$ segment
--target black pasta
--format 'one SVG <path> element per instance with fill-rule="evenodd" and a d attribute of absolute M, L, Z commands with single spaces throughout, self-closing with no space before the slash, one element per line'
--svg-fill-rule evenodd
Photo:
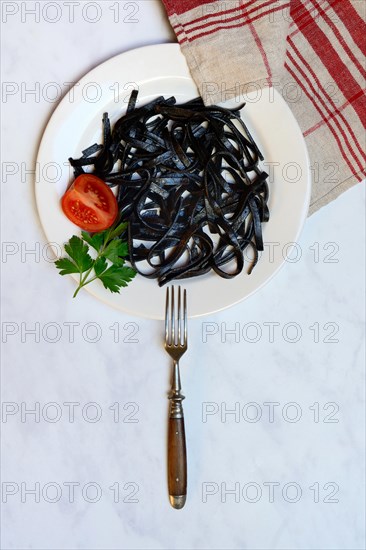
<path fill-rule="evenodd" d="M 243 105 L 234 110 L 216 106 L 206 107 L 200 97 L 178 106 L 174 97 L 167 99 L 159 97 L 142 107 L 136 107 L 138 93 L 135 89 L 131 94 L 126 114 L 117 120 L 112 129 L 107 112 L 103 116 L 103 145 L 92 145 L 82 152 L 80 159 L 69 159 L 76 176 L 84 172 L 84 166 L 92 167 L 92 172 L 116 189 L 121 218 L 128 221 L 128 231 L 130 262 L 138 272 L 149 278 L 157 278 L 160 286 L 172 280 L 198 276 L 213 270 L 223 278 L 232 278 L 242 272 L 244 265 L 244 252 L 249 246 L 255 255 L 248 268 L 249 274 L 258 261 L 258 252 L 263 250 L 262 223 L 269 220 L 267 173 L 260 169 L 259 162 L 263 157 L 240 116 Z"/>

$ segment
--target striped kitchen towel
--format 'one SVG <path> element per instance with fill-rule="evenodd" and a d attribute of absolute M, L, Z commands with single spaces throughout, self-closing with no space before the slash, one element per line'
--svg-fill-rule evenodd
<path fill-rule="evenodd" d="M 310 214 L 329 202 L 365 177 L 366 109 L 365 80 L 366 32 L 365 14 L 366 0 L 167 0 L 163 0 L 170 20 L 197 86 L 206 104 L 212 104 L 245 95 L 248 91 L 273 86 L 280 92 L 294 113 L 305 138 L 310 158 L 313 182 Z"/>

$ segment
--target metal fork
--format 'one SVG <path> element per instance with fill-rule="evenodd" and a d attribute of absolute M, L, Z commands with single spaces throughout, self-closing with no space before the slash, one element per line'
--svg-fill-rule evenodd
<path fill-rule="evenodd" d="M 170 288 L 167 288 L 166 299 L 165 332 L 165 349 L 173 360 L 173 373 L 171 391 L 169 395 L 170 405 L 168 432 L 168 483 L 170 504 L 175 508 L 179 509 L 183 507 L 186 501 L 187 487 L 187 471 L 186 446 L 184 420 L 182 402 L 185 397 L 181 392 L 181 386 L 179 366 L 179 361 L 182 356 L 187 350 L 187 306 L 186 289 L 183 293 L 183 310 L 182 312 L 181 293 L 181 287 L 178 286 L 177 311 L 175 305 L 175 294 L 174 285 Z"/>

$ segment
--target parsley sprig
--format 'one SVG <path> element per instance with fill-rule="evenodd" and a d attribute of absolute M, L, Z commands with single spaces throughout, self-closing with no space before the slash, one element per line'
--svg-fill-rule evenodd
<path fill-rule="evenodd" d="M 136 274 L 134 269 L 125 265 L 125 259 L 128 255 L 128 245 L 126 241 L 119 238 L 126 231 L 127 223 L 122 223 L 114 227 L 112 227 L 100 233 L 90 234 L 84 231 L 81 232 L 81 238 L 75 235 L 63 246 L 68 256 L 58 259 L 55 263 L 56 267 L 60 270 L 60 275 L 73 274 L 79 274 L 79 283 L 73 297 L 76 297 L 79 291 L 85 286 L 98 278 L 102 282 L 105 288 L 115 293 L 119 293 L 122 287 L 126 287 Z M 97 253 L 95 258 L 90 257 L 90 247 L 92 247 Z"/>

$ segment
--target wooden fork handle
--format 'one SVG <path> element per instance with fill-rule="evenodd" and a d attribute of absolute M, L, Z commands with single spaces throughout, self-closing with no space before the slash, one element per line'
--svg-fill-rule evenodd
<path fill-rule="evenodd" d="M 170 414 L 168 430 L 168 486 L 170 503 L 174 508 L 179 509 L 183 507 L 186 501 L 187 487 L 187 468 L 186 449 L 185 428 L 184 423 L 183 410 L 180 402 L 181 413 L 181 417 L 177 418 L 173 416 L 173 412 Z M 172 410 L 175 407 L 172 401 Z"/>

